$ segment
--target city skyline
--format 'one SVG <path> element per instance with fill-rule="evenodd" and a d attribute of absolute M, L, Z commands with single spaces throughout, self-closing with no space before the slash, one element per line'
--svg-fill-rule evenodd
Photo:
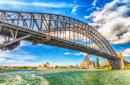
<path fill-rule="evenodd" d="M 103 10 L 103 9 L 107 10 L 106 7 L 107 5 L 109 10 L 110 9 L 109 5 L 113 7 L 115 4 L 120 3 L 118 0 L 114 1 L 111 0 L 105 1 L 102 5 L 101 1 L 95 1 L 97 0 L 85 2 L 81 0 L 82 1 L 73 1 L 75 0 L 66 1 L 60 2 L 62 1 L 57 1 L 53 2 L 53 3 L 49 1 L 43 2 L 41 0 L 37 0 L 37 2 L 32 0 L 33 1 L 26 0 L 20 1 L 12 0 L 7 3 L 6 0 L 1 0 L 0 3 L 0 9 L 4 10 L 19 11 L 20 11 L 41 12 L 58 14 L 67 16 L 75 18 L 90 24 L 93 22 L 93 24 L 100 24 L 96 23 L 96 19 L 95 17 L 93 21 L 92 17 L 96 16 L 93 14 L 92 16 L 92 13 L 97 13 L 98 11 L 100 15 Z M 67 63 L 71 65 L 79 64 L 78 62 L 84 61 L 83 60 L 86 55 L 79 52 L 61 48 L 44 45 L 42 45 L 40 44 L 32 46 L 30 42 L 22 41 L 20 47 L 19 47 L 14 50 L 10 52 L 9 51 L 5 52 L 1 52 L 0 50 L 0 65 L 38 65 L 43 62 L 50 62 L 51 65 L 58 65 L 56 64 L 64 65 L 65 67 L 66 63 Z M 114 34 L 118 35 L 119 39 L 117 39 L 117 37 L 112 38 L 111 36 L 109 37 L 108 38 L 109 33 L 107 32 L 106 31 L 104 32 L 108 34 L 107 35 L 106 37 L 103 32 L 101 32 L 105 30 L 101 27 L 99 31 L 110 41 L 111 45 L 117 53 L 120 51 L 124 52 L 123 53 L 123 55 L 127 61 L 130 60 L 129 50 L 130 50 L 129 44 L 130 44 L 129 39 L 128 41 L 123 39 L 124 41 L 119 40 L 124 36 L 123 34 L 130 32 L 124 32 L 128 30 L 126 29 L 119 33 L 121 34 Z M 90 55 L 90 60 L 95 60 L 97 57 L 98 56 Z M 112 29 L 108 29 L 113 32 L 114 27 L 109 27 Z M 116 15 L 117 19 L 121 19 L 120 18 L 117 17 L 121 17 L 123 16 Z M 101 61 L 107 59 L 100 58 Z M 6 5 L 8 5 L 9 6 L 5 8 Z M 35 7 L 33 10 L 32 7 Z M 127 25 L 125 26 L 129 28 Z M 115 41 L 113 40 L 111 39 L 115 39 Z M 82 13 L 80 12 L 85 11 Z M 120 8 L 122 7 L 120 6 L 119 6 Z M 106 22 L 105 26 L 107 24 Z M 116 25 L 111 25 L 114 26 Z"/>

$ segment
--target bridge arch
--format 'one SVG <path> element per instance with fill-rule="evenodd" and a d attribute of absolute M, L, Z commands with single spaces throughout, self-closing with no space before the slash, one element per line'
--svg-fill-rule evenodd
<path fill-rule="evenodd" d="M 119 59 L 117 55 L 109 43 L 96 29 L 81 21 L 70 17 L 54 14 L 45 13 L 27 12 L 20 12 L 14 11 L 0 10 L 0 35 L 6 36 L 5 38 L 6 42 L 5 40 L 4 45 L 0 45 L 0 49 L 4 48 L 4 50 L 14 49 L 16 47 L 20 44 L 19 41 L 21 40 L 25 40 L 33 42 L 33 44 L 37 44 L 40 43 L 55 46 L 69 49 L 83 52 L 87 52 L 87 53 L 103 57 L 109 59 L 110 64 L 112 65 L 112 69 L 119 69 Z M 14 40 L 10 41 L 10 36 L 13 39 Z M 7 36 L 8 38 L 7 40 L 6 38 Z M 112 63 L 116 63 L 115 65 Z"/>
<path fill-rule="evenodd" d="M 60 15 L 44 13 L 26 12 L 20 12 L 12 11 L 0 10 L 0 20 L 5 22 L 20 26 L 25 27 L 25 28 L 34 30 L 43 32 L 44 33 L 55 37 L 56 36 L 59 38 L 61 38 L 67 40 L 76 42 L 74 41 L 78 40 L 77 41 L 83 40 L 82 41 L 77 43 L 85 43 L 84 45 L 88 46 L 93 44 L 93 45 L 98 47 L 99 50 L 109 53 L 115 56 L 117 56 L 117 55 L 112 48 L 108 42 L 97 30 L 90 26 L 88 24 L 76 19 L 69 17 Z M 83 38 L 85 38 L 84 39 L 80 39 Z M 59 35 L 60 37 L 58 37 Z M 86 43 L 84 42 L 86 41 Z M 86 38 L 86 40 L 85 39 Z"/>

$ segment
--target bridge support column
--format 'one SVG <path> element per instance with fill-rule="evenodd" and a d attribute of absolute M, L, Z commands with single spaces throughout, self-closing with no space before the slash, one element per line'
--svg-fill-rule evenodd
<path fill-rule="evenodd" d="M 2 28 L 2 27 L 1 23 L 0 26 L 0 32 Z"/>
<path fill-rule="evenodd" d="M 122 56 L 121 52 L 118 53 L 118 58 L 121 58 L 118 60 L 113 59 L 115 60 L 108 60 L 111 65 L 113 71 L 114 70 L 119 70 L 124 68 L 124 60 Z"/>
<path fill-rule="evenodd" d="M 120 70 L 121 68 L 120 69 L 120 64 L 119 60 L 108 60 L 111 66 L 111 69 L 114 70 Z"/>
<path fill-rule="evenodd" d="M 120 58 L 119 63 L 121 69 L 125 68 L 124 67 L 124 60 L 122 56 L 122 53 L 120 52 L 118 52 L 118 58 Z"/>

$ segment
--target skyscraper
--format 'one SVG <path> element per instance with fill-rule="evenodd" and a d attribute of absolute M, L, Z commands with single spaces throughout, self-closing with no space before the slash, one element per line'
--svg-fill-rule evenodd
<path fill-rule="evenodd" d="M 97 63 L 95 59 L 94 64 L 95 66 L 93 67 L 97 67 Z"/>
<path fill-rule="evenodd" d="M 102 62 L 102 66 L 109 64 L 110 64 L 108 60 L 103 60 Z"/>
<path fill-rule="evenodd" d="M 84 62 L 80 62 L 80 67 L 83 68 L 84 68 Z"/>
<path fill-rule="evenodd" d="M 89 68 L 89 55 L 87 55 L 86 57 L 85 55 L 84 62 L 87 62 L 87 68 Z"/>
<path fill-rule="evenodd" d="M 88 68 L 87 61 L 85 61 L 84 64 L 84 68 L 87 69 Z"/>
<path fill-rule="evenodd" d="M 97 60 L 97 67 L 99 67 L 99 58 L 98 56 L 96 62 Z"/>

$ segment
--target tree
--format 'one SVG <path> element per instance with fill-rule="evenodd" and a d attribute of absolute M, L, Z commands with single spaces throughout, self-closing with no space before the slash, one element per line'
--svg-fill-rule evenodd
<path fill-rule="evenodd" d="M 58 64 L 57 66 L 56 64 L 55 68 L 59 68 Z"/>
<path fill-rule="evenodd" d="M 46 62 L 46 65 L 50 65 L 49 62 Z"/>

